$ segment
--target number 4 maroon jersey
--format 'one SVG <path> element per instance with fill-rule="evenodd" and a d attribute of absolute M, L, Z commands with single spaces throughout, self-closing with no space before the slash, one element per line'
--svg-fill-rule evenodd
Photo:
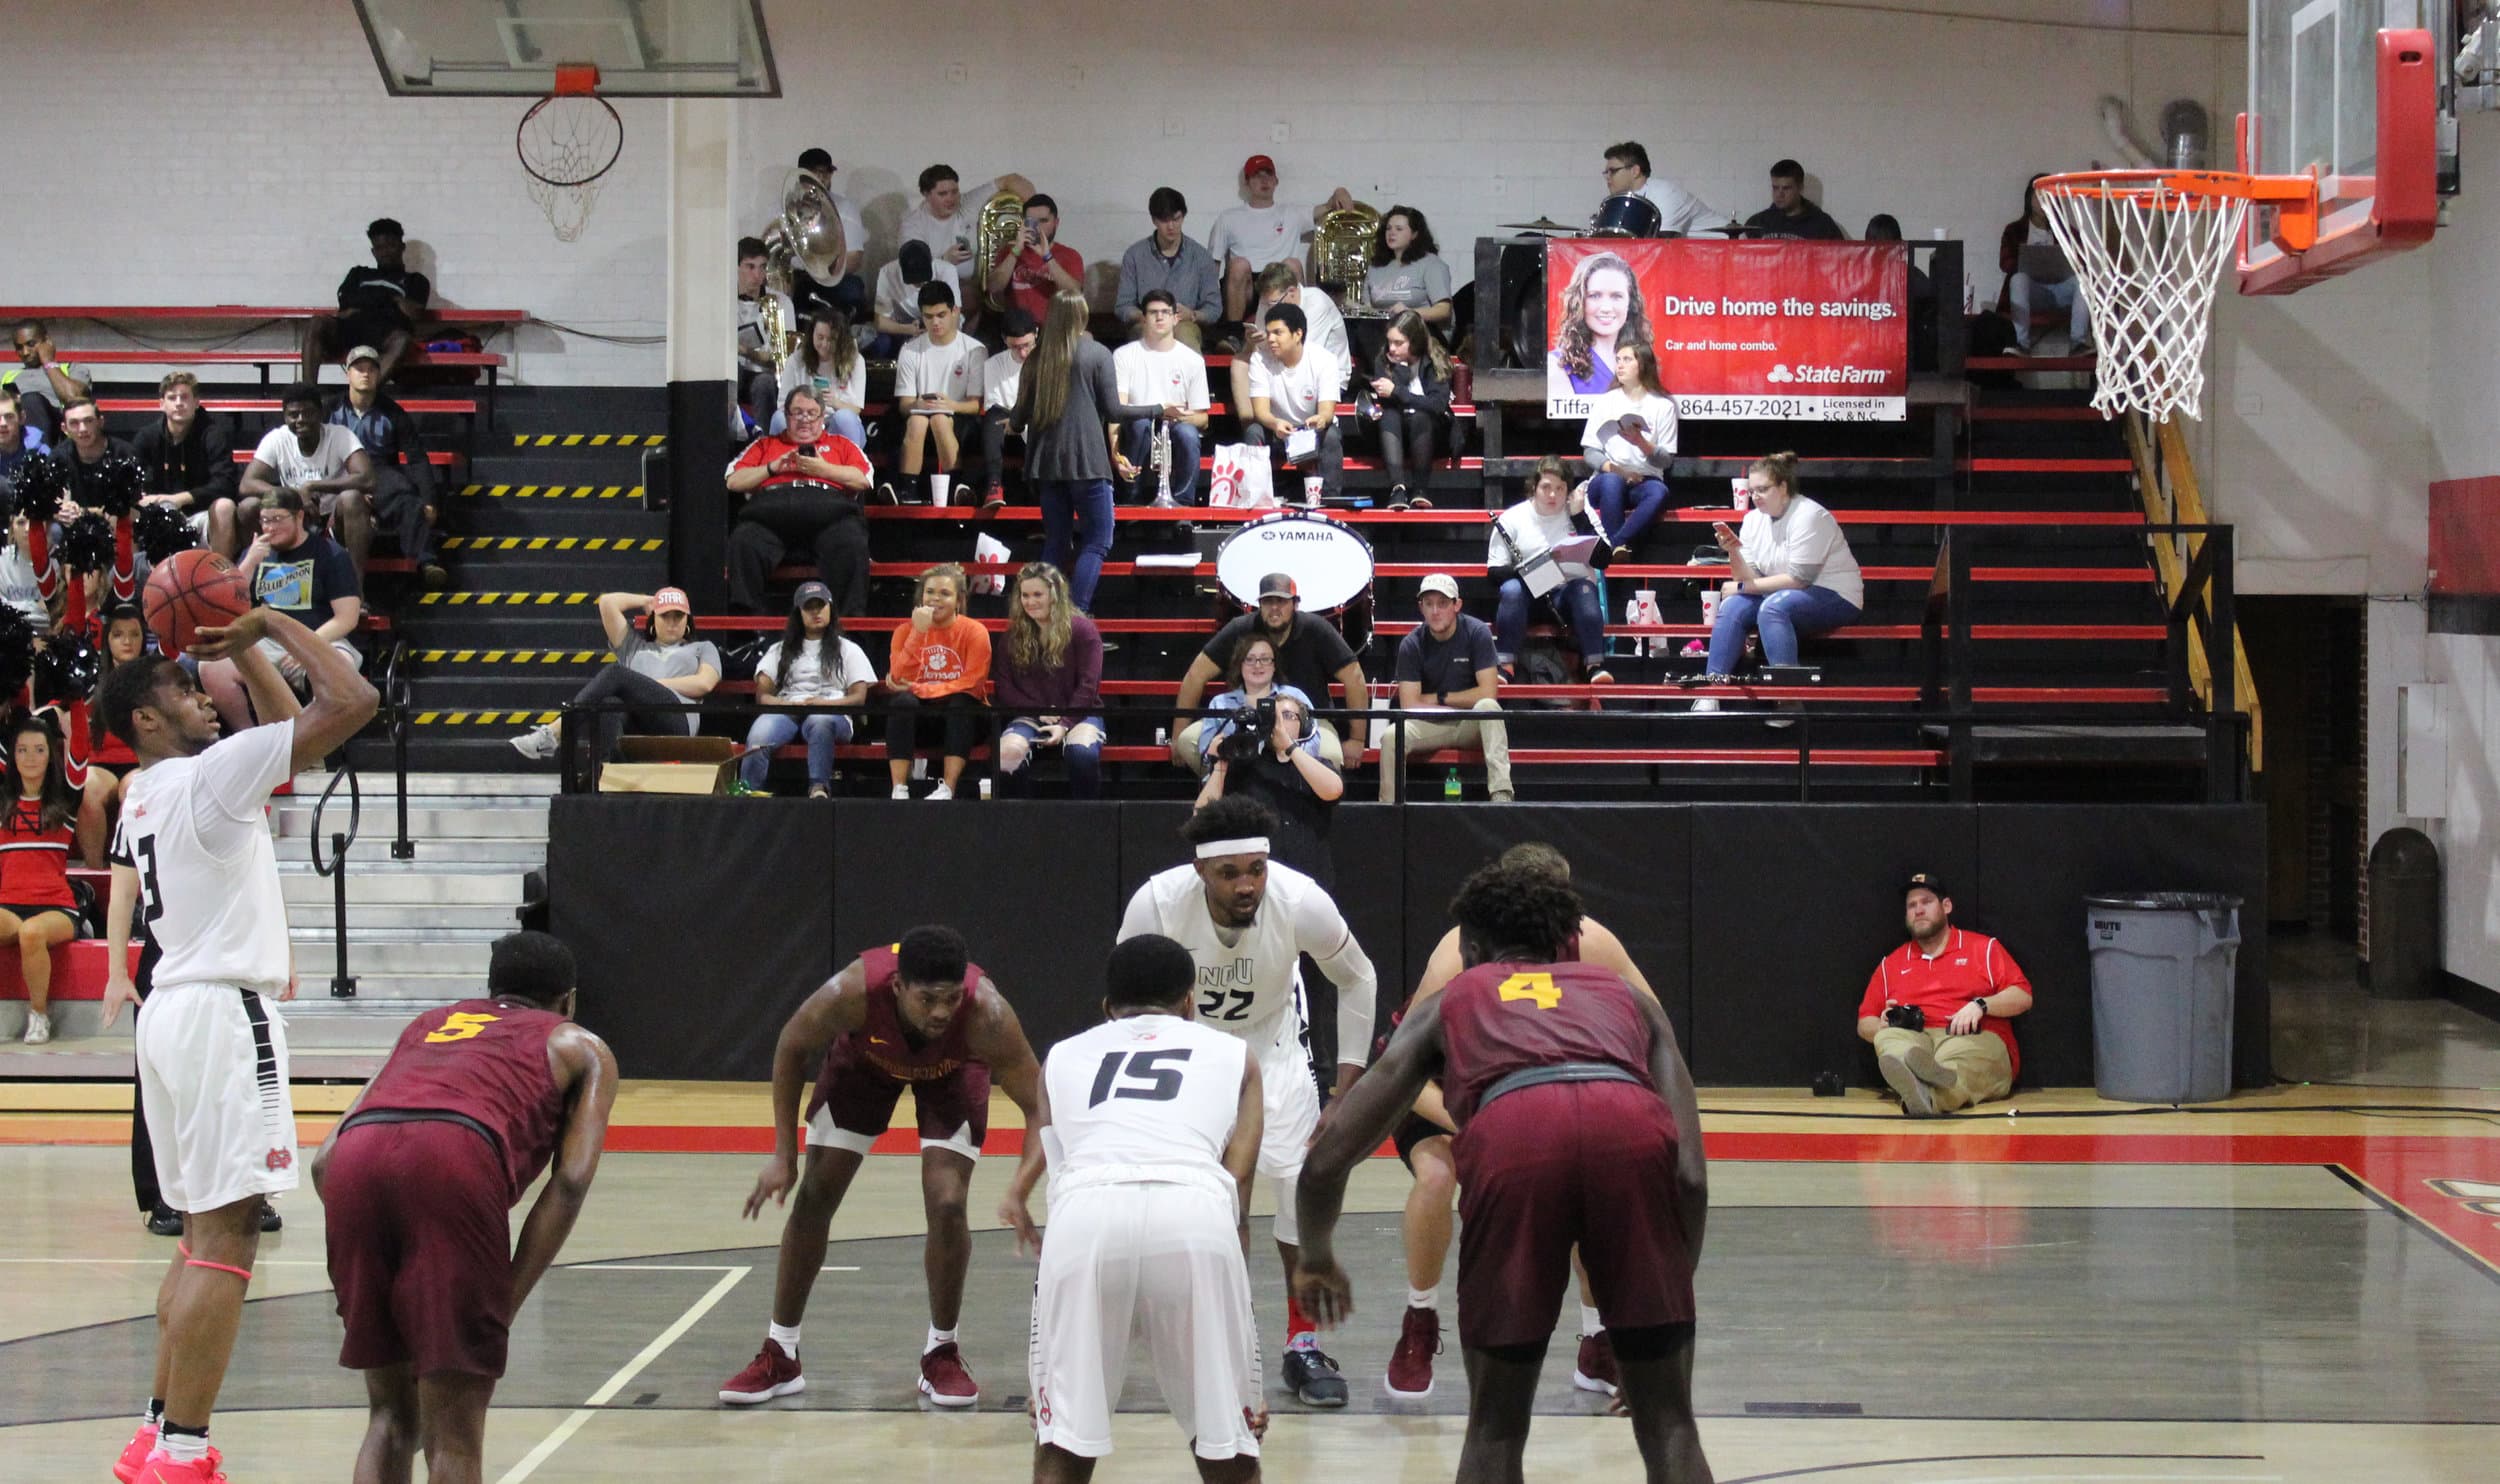
<path fill-rule="evenodd" d="M 1493 962 L 1467 970 L 1442 990 L 1440 1016 L 1446 1058 L 1441 1080 L 1450 1114 L 1463 1128 L 1485 1092 L 1504 1077 L 1531 1068 L 1574 1062 L 1615 1065 L 1654 1091 L 1648 1065 L 1653 1033 L 1635 998 L 1638 992 L 1611 970 L 1582 963 L 1525 964 Z"/>

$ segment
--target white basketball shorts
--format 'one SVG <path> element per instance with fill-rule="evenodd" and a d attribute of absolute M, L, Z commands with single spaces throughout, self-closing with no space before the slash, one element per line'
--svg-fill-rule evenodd
<path fill-rule="evenodd" d="M 181 1212 L 207 1212 L 249 1197 L 294 1190 L 298 1183 L 298 1146 L 289 1086 L 289 1061 L 285 1027 L 275 1005 L 257 992 L 221 984 L 201 983 L 158 988 L 146 998 L 138 1019 L 137 1044 L 140 1088 L 164 1204 Z"/>

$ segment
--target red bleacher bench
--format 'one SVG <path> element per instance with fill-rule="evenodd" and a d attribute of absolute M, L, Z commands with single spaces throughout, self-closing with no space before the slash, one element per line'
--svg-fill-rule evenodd
<path fill-rule="evenodd" d="M 1686 701 L 1704 698 L 1844 704 L 1904 704 L 1917 701 L 1922 689 L 1914 685 L 1776 685 L 1739 682 L 1722 685 L 1692 686 L 1634 683 L 1586 684 L 1516 684 L 1500 687 L 1505 701 Z M 1971 699 L 1979 704 L 2163 705 L 2171 693 L 2159 687 L 2074 686 L 1973 686 Z M 1177 699 L 1179 680 L 1104 680 L 1098 688 L 1105 699 Z M 757 685 L 750 681 L 723 681 L 710 694 L 726 697 L 753 695 Z M 1205 692 L 1211 696 L 1227 688 L 1219 680 Z"/>
<path fill-rule="evenodd" d="M 449 466 L 459 461 L 463 456 L 457 452 L 446 450 L 432 450 L 427 453 L 428 462 L 437 466 Z M 252 460 L 255 451 L 251 449 L 236 449 L 232 458 L 235 463 L 248 465 Z"/>
<path fill-rule="evenodd" d="M 1796 767 L 1801 754 L 1794 748 L 1674 748 L 1648 747 L 1640 748 L 1513 748 L 1512 765 L 1529 767 L 1580 764 L 1644 766 L 1686 764 Z M 1932 767 L 1944 761 L 1941 750 L 1912 748 L 1816 748 L 1808 757 L 1810 767 Z M 1152 764 L 1169 760 L 1167 748 L 1153 745 L 1113 745 L 1101 749 L 1102 761 Z M 1409 766 L 1459 766 L 1480 760 L 1480 754 L 1452 749 L 1409 755 Z M 889 760 L 881 744 L 853 744 L 836 748 L 837 759 L 870 762 Z M 776 759 L 800 761 L 808 755 L 805 745 L 793 743 L 774 750 Z M 991 750 L 985 745 L 973 749 L 972 760 L 987 761 Z M 1378 748 L 1366 748 L 1361 761 L 1376 764 L 1380 757 Z"/>
<path fill-rule="evenodd" d="M 1931 509 L 1852 509 L 1831 511 L 1841 525 L 1965 527 L 2142 527 L 2148 518 L 2139 511 L 1939 511 Z M 1038 523 L 1043 518 L 1039 505 L 1008 505 L 985 517 L 977 504 L 957 503 L 941 507 L 924 505 L 870 506 L 863 512 L 868 520 L 955 522 L 998 520 Z M 1399 511 L 1383 509 L 1323 510 L 1330 518 L 1356 525 L 1488 525 L 1500 514 L 1499 510 L 1436 508 Z M 1114 511 L 1120 524 L 1192 522 L 1201 525 L 1245 522 L 1295 507 L 1228 508 L 1126 506 Z M 1670 524 L 1703 525 L 1740 522 L 1744 513 L 1730 507 L 1662 508 L 1658 520 Z"/>
<path fill-rule="evenodd" d="M 1974 567 L 1971 574 L 1974 581 L 2049 584 L 2080 583 L 2149 585 L 2155 579 L 2150 567 Z M 1727 577 L 1727 565 L 1617 563 L 1606 570 L 1609 578 L 1710 581 Z M 1170 577 L 1195 578 L 1213 575 L 1213 562 L 1203 559 L 1189 567 L 1166 563 L 1104 562 L 1100 574 L 1106 577 Z M 1480 564 L 1460 563 L 1376 563 L 1375 578 L 1417 579 L 1443 571 L 1459 577 L 1483 577 L 1486 569 Z M 1867 581 L 1928 583 L 1933 579 L 1933 568 L 1923 566 L 1875 566 L 1860 569 Z M 872 578 L 915 579 L 938 562 L 872 562 Z M 1014 562 L 957 562 L 968 574 L 1012 576 L 1023 564 Z M 815 576 L 812 565 L 794 562 L 775 569 L 774 577 L 788 582 Z"/>
<path fill-rule="evenodd" d="M 474 399 L 396 398 L 402 409 L 412 414 L 475 415 L 480 405 Z M 217 413 L 250 413 L 276 415 L 282 412 L 283 404 L 278 399 L 213 397 L 201 399 L 201 407 Z M 99 409 L 106 413 L 150 413 L 158 410 L 160 404 L 154 399 L 132 398 L 98 398 Z"/>
<path fill-rule="evenodd" d="M 52 949 L 53 974 L 49 996 L 54 1000 L 102 1000 L 110 961 L 106 940 L 81 938 Z M 17 954 L 0 955 L 0 1000 L 23 1000 L 28 996 Z M 136 941 L 129 945 L 128 963 L 135 974 L 141 947 Z"/>
<path fill-rule="evenodd" d="M 1970 636 L 1981 641 L 2042 640 L 2109 641 L 2160 641 L 2168 636 L 2163 625 L 2023 624 L 1973 624 Z M 1106 634 L 1212 635 L 1219 625 L 1210 620 L 1191 618 L 1097 618 L 1096 627 Z M 1610 638 L 1706 638 L 1712 628 L 1696 623 L 1648 625 L 1610 624 L 1605 631 Z M 699 617 L 698 627 L 718 632 L 779 632 L 787 622 L 786 615 L 724 615 Z M 1820 637 L 1833 639 L 1910 640 L 1921 637 L 1920 624 L 1859 625 L 1837 628 Z M 842 620 L 846 632 L 892 633 L 910 622 L 907 615 L 855 616 Z M 1417 626 L 1419 620 L 1380 620 L 1373 624 L 1374 634 L 1396 639 Z M 992 633 L 1005 633 L 1009 620 L 1002 616 L 977 619 Z M 1542 633 L 1558 632 L 1548 626 L 1531 630 Z"/>

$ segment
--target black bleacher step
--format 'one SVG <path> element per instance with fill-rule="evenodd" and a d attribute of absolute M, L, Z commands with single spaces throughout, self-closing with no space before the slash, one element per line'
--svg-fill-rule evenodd
<path fill-rule="evenodd" d="M 1970 743 L 1973 760 L 1983 764 L 2172 765 L 2203 765 L 2207 733 L 2202 726 L 2158 723 L 2129 723 L 2091 726 L 2000 723 L 1972 727 Z M 1935 745 L 1944 746 L 1950 729 L 1931 725 L 1924 730 Z"/>
<path fill-rule="evenodd" d="M 459 710 L 553 709 L 572 699 L 595 670 L 550 667 L 547 675 L 422 673 L 411 684 L 412 708 L 420 713 Z"/>
<path fill-rule="evenodd" d="M 639 498 L 583 499 L 490 497 L 482 494 L 453 500 L 447 526 L 455 534 L 522 536 L 637 538 L 666 538 L 668 528 L 665 514 L 645 508 Z"/>
<path fill-rule="evenodd" d="M 605 642 L 576 637 L 575 641 L 533 645 L 500 640 L 475 645 L 443 643 L 430 638 L 410 640 L 408 656 L 412 674 L 420 679 L 449 681 L 465 678 L 528 677 L 568 677 L 577 685 L 611 658 Z"/>
<path fill-rule="evenodd" d="M 540 486 L 621 485 L 629 487 L 643 484 L 642 449 L 597 448 L 584 451 L 550 450 L 515 453 L 505 450 L 483 453 L 472 461 L 470 482 Z"/>
<path fill-rule="evenodd" d="M 570 608 L 446 607 L 438 610 L 404 606 L 396 617 L 399 630 L 410 645 L 420 648 L 580 648 L 605 644 L 594 608 L 584 605 Z"/>
<path fill-rule="evenodd" d="M 453 574 L 453 588 L 441 597 L 460 592 L 609 591 L 650 592 L 667 582 L 666 558 L 662 552 L 571 551 L 485 551 L 457 549 L 445 551 L 446 562 Z"/>
<path fill-rule="evenodd" d="M 553 763 L 525 759 L 509 744 L 508 736 L 524 728 L 514 727 L 505 732 L 479 728 L 460 732 L 431 728 L 412 732 L 408 747 L 408 766 L 412 772 L 480 773 L 554 773 Z M 395 752 L 387 737 L 361 737 L 350 743 L 349 755 L 369 788 L 375 780 L 391 778 Z M 387 834 L 387 824 L 382 833 L 366 836 L 377 841 Z"/>

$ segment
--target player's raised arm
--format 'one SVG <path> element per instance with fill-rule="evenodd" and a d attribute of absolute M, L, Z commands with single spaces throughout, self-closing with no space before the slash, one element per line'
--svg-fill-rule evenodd
<path fill-rule="evenodd" d="M 807 1086 L 809 1064 L 839 1036 L 861 1029 L 866 1019 L 866 977 L 860 961 L 855 959 L 813 993 L 786 1022 L 776 1041 L 771 1090 L 775 1147 L 745 1204 L 744 1215 L 752 1220 L 768 1200 L 783 1201 L 796 1178 L 801 1100 Z"/>
<path fill-rule="evenodd" d="M 1030 1195 L 1046 1171 L 1047 1159 L 1044 1136 L 1051 1117 L 1046 1086 L 1037 1089 L 1037 1106 L 1028 1118 L 1021 1157 L 997 1212 L 1001 1224 L 1016 1232 L 1019 1254 L 1039 1255 L 1042 1235 L 1030 1212 Z"/>
<path fill-rule="evenodd" d="M 1376 971 L 1331 896 L 1315 888 L 1302 896 L 1295 906 L 1295 930 L 1299 949 L 1311 956 L 1338 991 L 1338 1073 L 1334 1095 L 1343 1096 L 1361 1073 L 1371 1038 L 1378 988 Z"/>
<path fill-rule="evenodd" d="M 567 1025 L 550 1034 L 548 1049 L 567 1100 L 565 1124 L 549 1176 L 520 1232 L 513 1258 L 513 1310 L 518 1311 L 563 1246 L 578 1217 L 599 1164 L 618 1083 L 618 1070 L 612 1053 L 600 1037 L 576 1025 Z"/>
<path fill-rule="evenodd" d="M 279 644 L 306 674 L 312 698 L 294 722 L 292 767 L 299 771 L 316 765 L 361 730 L 378 708 L 378 694 L 345 653 L 281 611 L 255 606 L 222 628 L 203 627 L 191 652 L 200 659 L 232 658 L 264 636 Z"/>
<path fill-rule="evenodd" d="M 1669 1107 L 1677 1127 L 1678 1150 L 1676 1184 L 1677 1212 L 1684 1226 L 1690 1256 L 1697 1262 L 1701 1251 L 1707 1207 L 1707 1173 L 1696 1091 L 1668 1016 L 1654 996 L 1635 995 L 1635 1003 L 1652 1029 L 1649 1069 L 1656 1088 Z"/>
<path fill-rule="evenodd" d="M 1441 1001 L 1438 996 L 1414 1006 L 1369 1074 L 1356 1082 L 1321 1128 L 1304 1162 L 1297 1186 L 1300 1254 L 1293 1288 L 1304 1309 L 1323 1327 L 1333 1326 L 1352 1312 L 1351 1284 L 1333 1256 L 1333 1233 L 1342 1211 L 1346 1183 L 1352 1168 L 1385 1138 L 1425 1084 L 1442 1068 Z"/>

